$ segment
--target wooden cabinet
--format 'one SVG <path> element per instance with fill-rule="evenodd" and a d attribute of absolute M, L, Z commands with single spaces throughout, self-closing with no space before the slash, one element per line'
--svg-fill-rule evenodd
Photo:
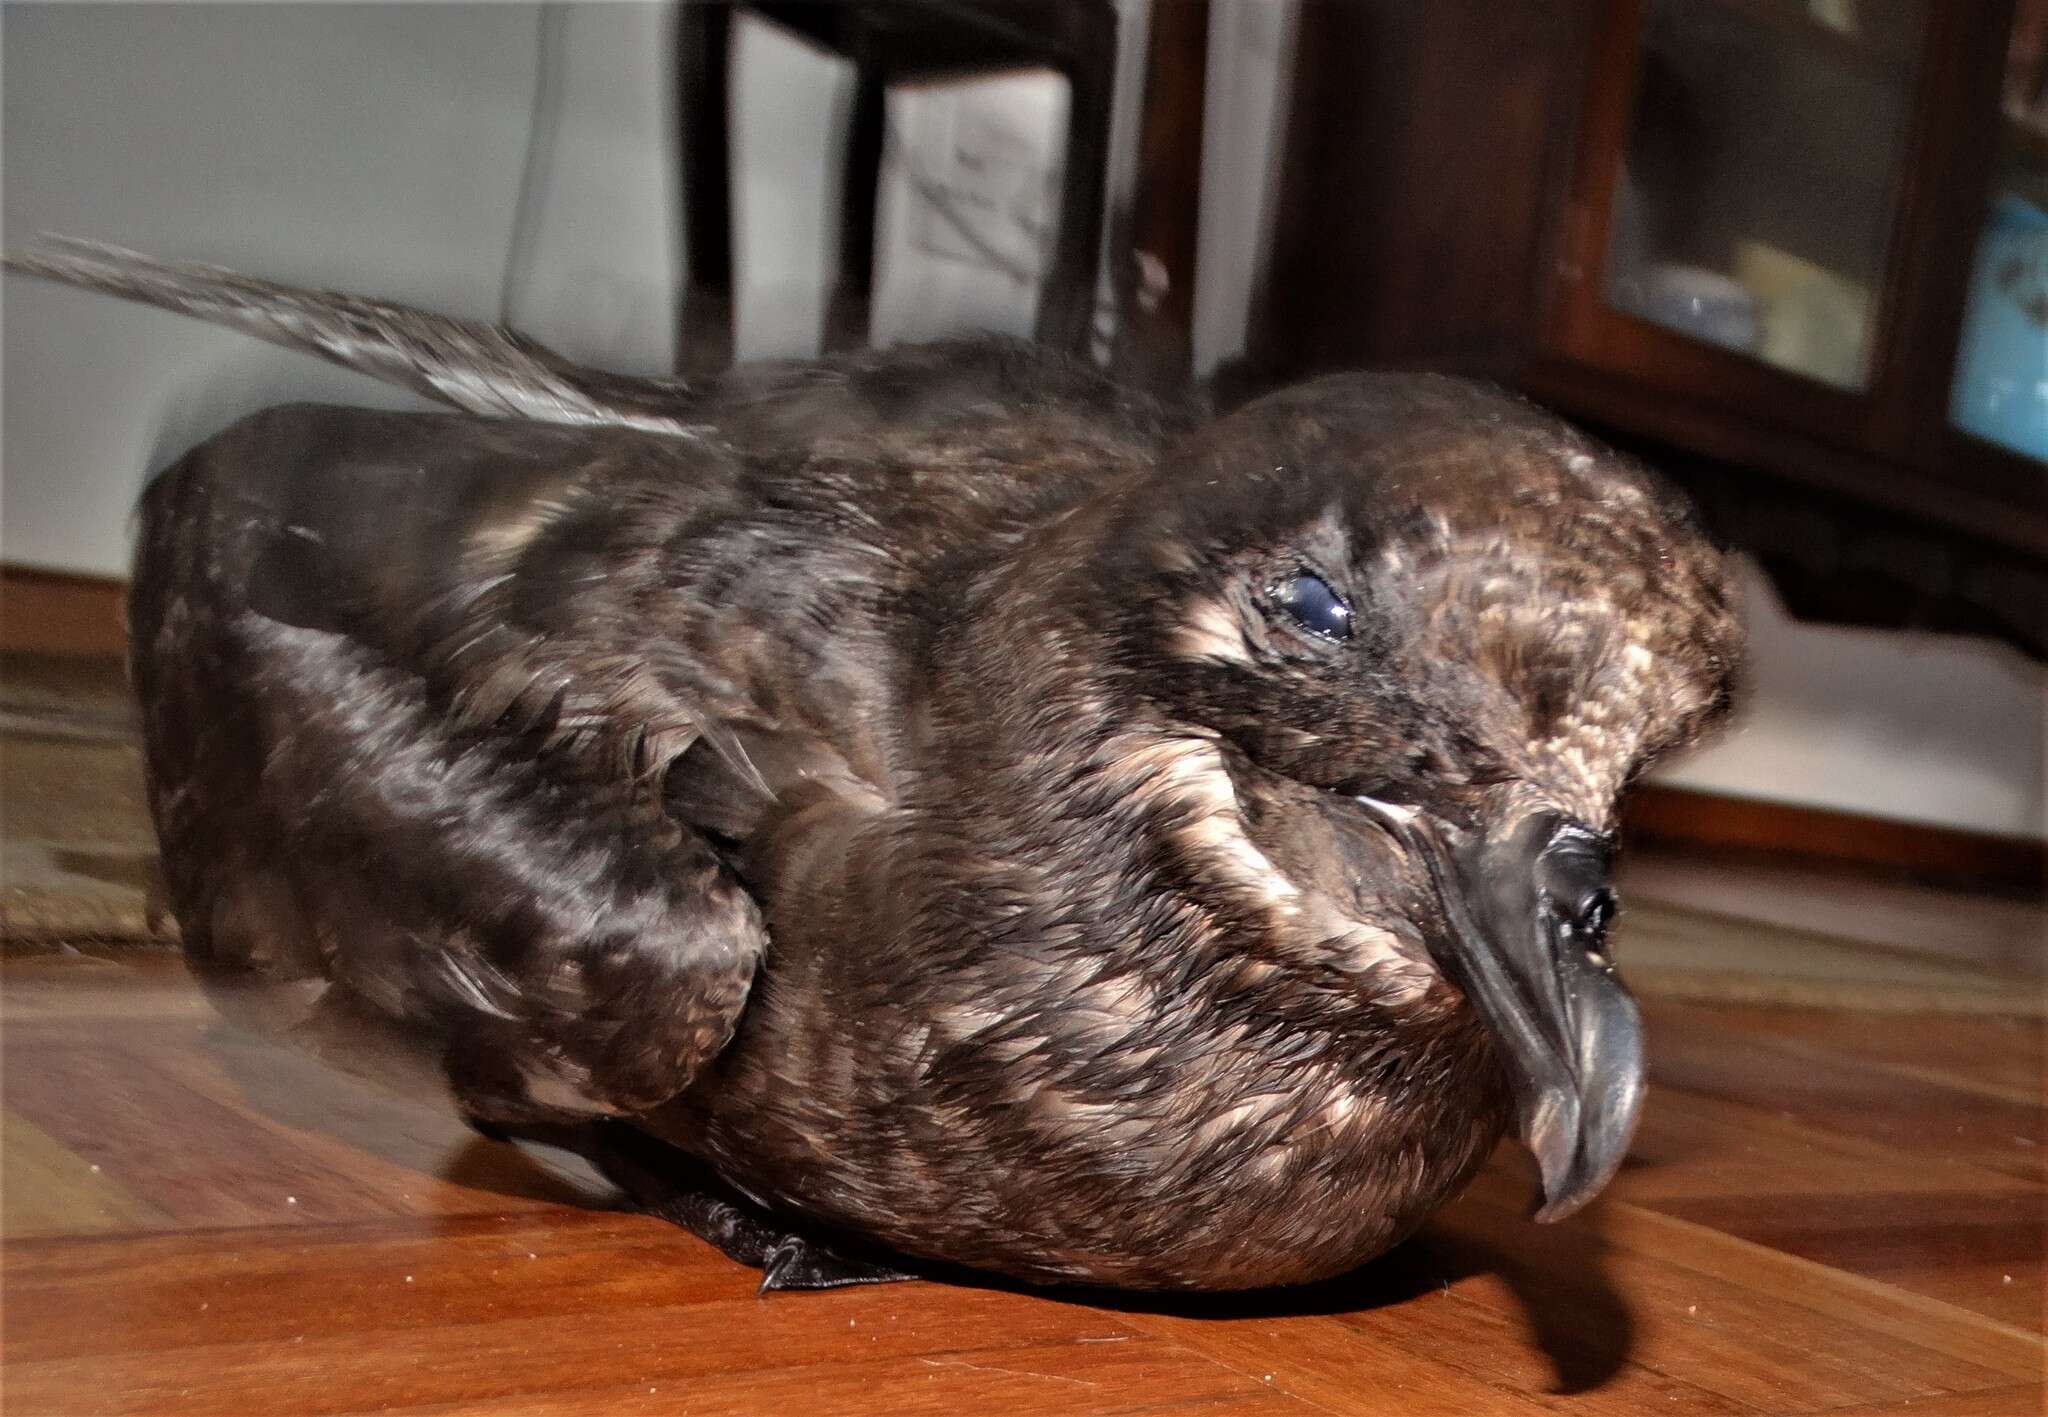
<path fill-rule="evenodd" d="M 2030 208 L 2048 234 L 2048 131 L 2040 98 L 2048 0 L 1531 0 L 1512 7 L 1472 0 L 1306 0 L 1274 247 L 1247 364 L 1255 380 L 1368 364 L 1424 365 L 1491 375 L 1635 447 L 1717 497 L 1783 495 L 1949 534 L 1966 559 L 2048 568 L 2048 267 L 2048 235 L 2032 236 Z M 2040 439 L 2031 448 L 2026 399 L 2039 399 Z"/>

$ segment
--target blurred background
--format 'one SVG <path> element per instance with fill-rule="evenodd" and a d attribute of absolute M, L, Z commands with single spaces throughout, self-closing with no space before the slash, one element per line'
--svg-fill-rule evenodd
<path fill-rule="evenodd" d="M 1738 721 L 1713 747 L 1661 768 L 1625 806 L 1616 953 L 1650 1035 L 1650 1105 L 1609 1197 L 1561 1227 L 1529 1227 L 1512 1149 L 1404 1250 L 1342 1287 L 1234 1310 L 1095 1306 L 926 1284 L 763 1304 L 740 1269 L 561 1162 L 480 1139 L 453 1117 L 221 1024 L 184 971 L 161 901 L 120 621 L 136 498 L 148 475 L 245 413 L 287 399 L 410 407 L 393 388 L 192 320 L 9 275 L 0 286 L 0 1300 L 0 1376 L 21 1412 L 720 1411 L 1163 1410 L 1548 1412 L 1571 1392 L 1610 1412 L 2039 1412 L 2048 1280 L 2048 911 L 2048 95 L 2048 0 L 751 0 L 723 3 L 0 5 L 0 226 L 9 249 L 50 230 L 514 325 L 575 359 L 622 372 L 700 374 L 743 361 L 988 328 L 1046 340 L 1161 388 L 1199 379 L 1222 406 L 1322 370 L 1386 364 L 1490 377 L 1637 454 L 1682 484 L 1741 557 L 1753 653 Z"/>
<path fill-rule="evenodd" d="M 1228 0 L 897 0 L 873 4 L 7 5 L 4 14 L 4 237 L 11 248 L 48 229 L 513 324 L 581 361 L 644 373 L 988 327 L 1074 345 L 1141 381 L 1211 379 L 1224 402 L 1323 368 L 1400 363 L 1496 377 L 1637 452 L 1684 483 L 1745 555 L 1754 659 L 1744 714 L 1725 741 L 1663 771 L 1635 818 L 1643 835 L 1976 880 L 2038 894 L 2048 818 L 2048 470 L 2048 8 L 2038 0 L 1943 7 L 1924 0 L 1548 0 L 1524 5 Z M 112 611 L 145 476 L 248 410 L 293 397 L 403 407 L 392 388 L 195 322 L 10 276 L 4 286 L 4 489 L 0 525 L 10 648 L 119 647 Z"/>

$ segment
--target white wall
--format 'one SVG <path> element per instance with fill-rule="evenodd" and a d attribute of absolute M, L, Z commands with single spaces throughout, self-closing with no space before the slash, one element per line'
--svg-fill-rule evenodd
<path fill-rule="evenodd" d="M 537 107 L 529 199 L 533 216 L 531 249 L 513 254 L 503 311 L 493 313 L 575 359 L 629 373 L 668 373 L 674 368 L 675 285 L 681 226 L 675 163 L 672 27 L 663 6 L 650 3 L 532 5 L 528 26 L 538 23 L 539 58 L 556 81 Z M 510 131 L 524 143 L 528 127 L 515 118 Z M 524 102 L 526 91 L 515 85 L 511 95 Z M 532 88 L 532 69 L 520 77 Z"/>
<path fill-rule="evenodd" d="M 4 236 L 11 248 L 44 229 L 113 240 L 163 255 L 211 260 L 282 280 L 361 290 L 464 315 L 497 318 L 534 97 L 541 10 L 536 5 L 9 5 L 0 14 L 4 67 Z M 131 507 L 146 473 L 245 412 L 289 397 L 406 406 L 410 398 L 372 380 L 170 315 L 9 275 L 5 282 L 0 559 L 100 575 L 125 572 Z M 563 18 L 565 91 L 551 197 L 514 303 L 530 328 L 572 352 L 637 369 L 667 366 L 673 217 L 660 77 L 666 65 L 661 11 L 650 5 L 577 6 Z"/>
<path fill-rule="evenodd" d="M 1277 198 L 1285 118 L 1286 76 L 1292 68 L 1299 0 L 1212 0 L 1209 65 L 1206 81 L 1193 343 L 1195 367 L 1203 375 L 1245 351 L 1251 290 L 1262 283 L 1270 255 L 1274 203 Z"/>
<path fill-rule="evenodd" d="M 532 15 L 510 7 L 482 22 L 441 8 L 410 10 L 393 23 L 366 25 L 355 7 L 34 6 L 9 6 L 0 16 L 4 61 L 5 238 L 10 248 L 42 228 L 98 236 L 168 253 L 244 263 L 279 278 L 363 283 L 469 314 L 494 309 L 522 142 L 520 80 L 531 68 Z M 216 392 L 231 381 L 251 384 L 249 404 L 300 395 L 399 403 L 386 389 L 288 356 L 257 355 L 246 340 L 178 319 L 8 276 L 4 295 L 4 485 L 0 485 L 0 553 L 10 562 L 116 574 L 126 565 L 126 520 L 145 472 L 169 446 L 211 430 L 238 398 Z"/>
<path fill-rule="evenodd" d="M 4 67 L 4 239 L 13 248 L 44 229 L 116 241 L 162 256 L 212 261 L 277 280 L 359 291 L 472 318 L 506 318 L 569 356 L 632 373 L 671 369 L 681 219 L 676 190 L 671 15 L 659 3 L 8 5 L 0 14 Z M 0 558 L 12 564 L 120 576 L 129 562 L 130 510 L 148 473 L 245 412 L 292 397 L 405 408 L 420 402 L 381 383 L 198 322 L 11 275 L 4 282 L 4 418 L 0 418 Z M 851 70 L 753 21 L 736 32 L 735 209 L 746 233 L 735 254 L 743 356 L 814 351 L 835 227 L 837 154 L 843 146 Z M 507 266 L 530 158 L 523 252 Z"/>
<path fill-rule="evenodd" d="M 677 238 L 667 16 L 656 4 L 8 5 L 0 13 L 4 71 L 4 238 L 12 247 L 44 228 L 120 241 L 160 254 L 217 261 L 276 278 L 356 289 L 475 317 L 502 314 L 573 356 L 628 371 L 668 368 Z M 127 565 L 130 509 L 146 473 L 243 413 L 287 397 L 402 406 L 409 398 L 371 380 L 180 318 L 8 276 L 0 320 L 0 560 L 117 576 Z M 1981 829 L 2048 835 L 2043 790 L 2048 673 L 1977 642 L 1795 625 L 1756 587 L 1754 697 L 1736 735 L 1667 775 L 1684 785 Z M 738 293 L 744 356 L 815 349 L 836 224 L 836 169 L 851 91 L 846 67 L 750 22 L 737 38 Z M 1246 306 L 1269 240 L 1277 134 L 1292 38 L 1292 0 L 1215 0 L 1196 317 L 1197 356 L 1205 368 L 1242 348 Z M 968 310 L 997 327 L 1026 328 L 1032 295 L 959 270 L 919 270 L 897 185 L 885 192 L 879 322 L 885 333 L 931 333 Z M 1023 130 L 1055 142 L 1063 94 L 1039 81 L 995 99 Z M 529 195 L 530 245 L 508 281 L 507 262 L 538 95 L 546 122 Z M 543 52 L 555 85 L 536 92 Z"/>
<path fill-rule="evenodd" d="M 742 359 L 805 354 L 818 349 L 825 309 L 825 274 L 835 266 L 839 173 L 852 99 L 852 70 L 843 62 L 793 41 L 776 27 L 744 15 L 733 28 L 732 124 L 735 237 L 736 356 Z"/>
<path fill-rule="evenodd" d="M 1934 634 L 1886 632 L 1797 622 L 1785 613 L 1762 574 L 1750 568 L 1745 591 L 1753 683 L 1734 726 L 1724 739 L 1660 774 L 1673 785 L 1984 831 L 2048 837 L 2048 669 L 1986 642 Z"/>

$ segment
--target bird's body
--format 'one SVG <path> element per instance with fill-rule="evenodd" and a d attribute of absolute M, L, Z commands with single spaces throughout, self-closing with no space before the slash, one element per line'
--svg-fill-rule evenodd
<path fill-rule="evenodd" d="M 1401 1237 L 1466 1178 L 1512 1120 L 1538 1155 L 1554 1205 L 1577 1205 L 1618 1163 L 1640 1086 L 1632 1019 L 1603 956 L 1605 837 L 1624 781 L 1719 713 L 1735 643 L 1723 565 L 1668 492 L 1538 411 L 1473 384 L 1410 376 L 1342 376 L 1280 393 L 1220 420 L 1123 392 L 1088 367 L 996 341 L 736 372 L 676 410 L 676 427 L 611 426 L 301 407 L 261 413 L 193 452 L 147 494 L 131 621 L 155 812 L 188 956 L 228 1003 L 267 1018 L 372 1019 L 427 1052 L 471 1115 L 506 1128 L 608 1119 L 685 1151 L 766 1214 L 904 1254 L 1042 1280 L 1219 1289 L 1304 1281 L 1352 1268 Z"/>

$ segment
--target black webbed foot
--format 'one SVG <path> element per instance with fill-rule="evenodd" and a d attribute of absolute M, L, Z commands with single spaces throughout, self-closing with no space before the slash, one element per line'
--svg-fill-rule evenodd
<path fill-rule="evenodd" d="M 911 1279 L 915 1277 L 880 1260 L 845 1253 L 821 1241 L 794 1231 L 786 1224 L 740 1200 L 701 1190 L 676 1192 L 643 1211 L 680 1225 L 714 1245 L 730 1258 L 763 1271 L 759 1293 L 785 1289 L 822 1289 Z"/>
<path fill-rule="evenodd" d="M 624 1123 L 602 1120 L 572 1125 L 499 1124 L 472 1117 L 469 1123 L 481 1134 L 494 1141 L 528 1141 L 578 1153 L 627 1196 L 633 1209 L 685 1228 L 735 1261 L 762 1271 L 759 1293 L 788 1289 L 821 1289 L 907 1280 L 919 1277 L 895 1266 L 886 1255 L 808 1234 L 731 1191 L 696 1160 Z"/>

